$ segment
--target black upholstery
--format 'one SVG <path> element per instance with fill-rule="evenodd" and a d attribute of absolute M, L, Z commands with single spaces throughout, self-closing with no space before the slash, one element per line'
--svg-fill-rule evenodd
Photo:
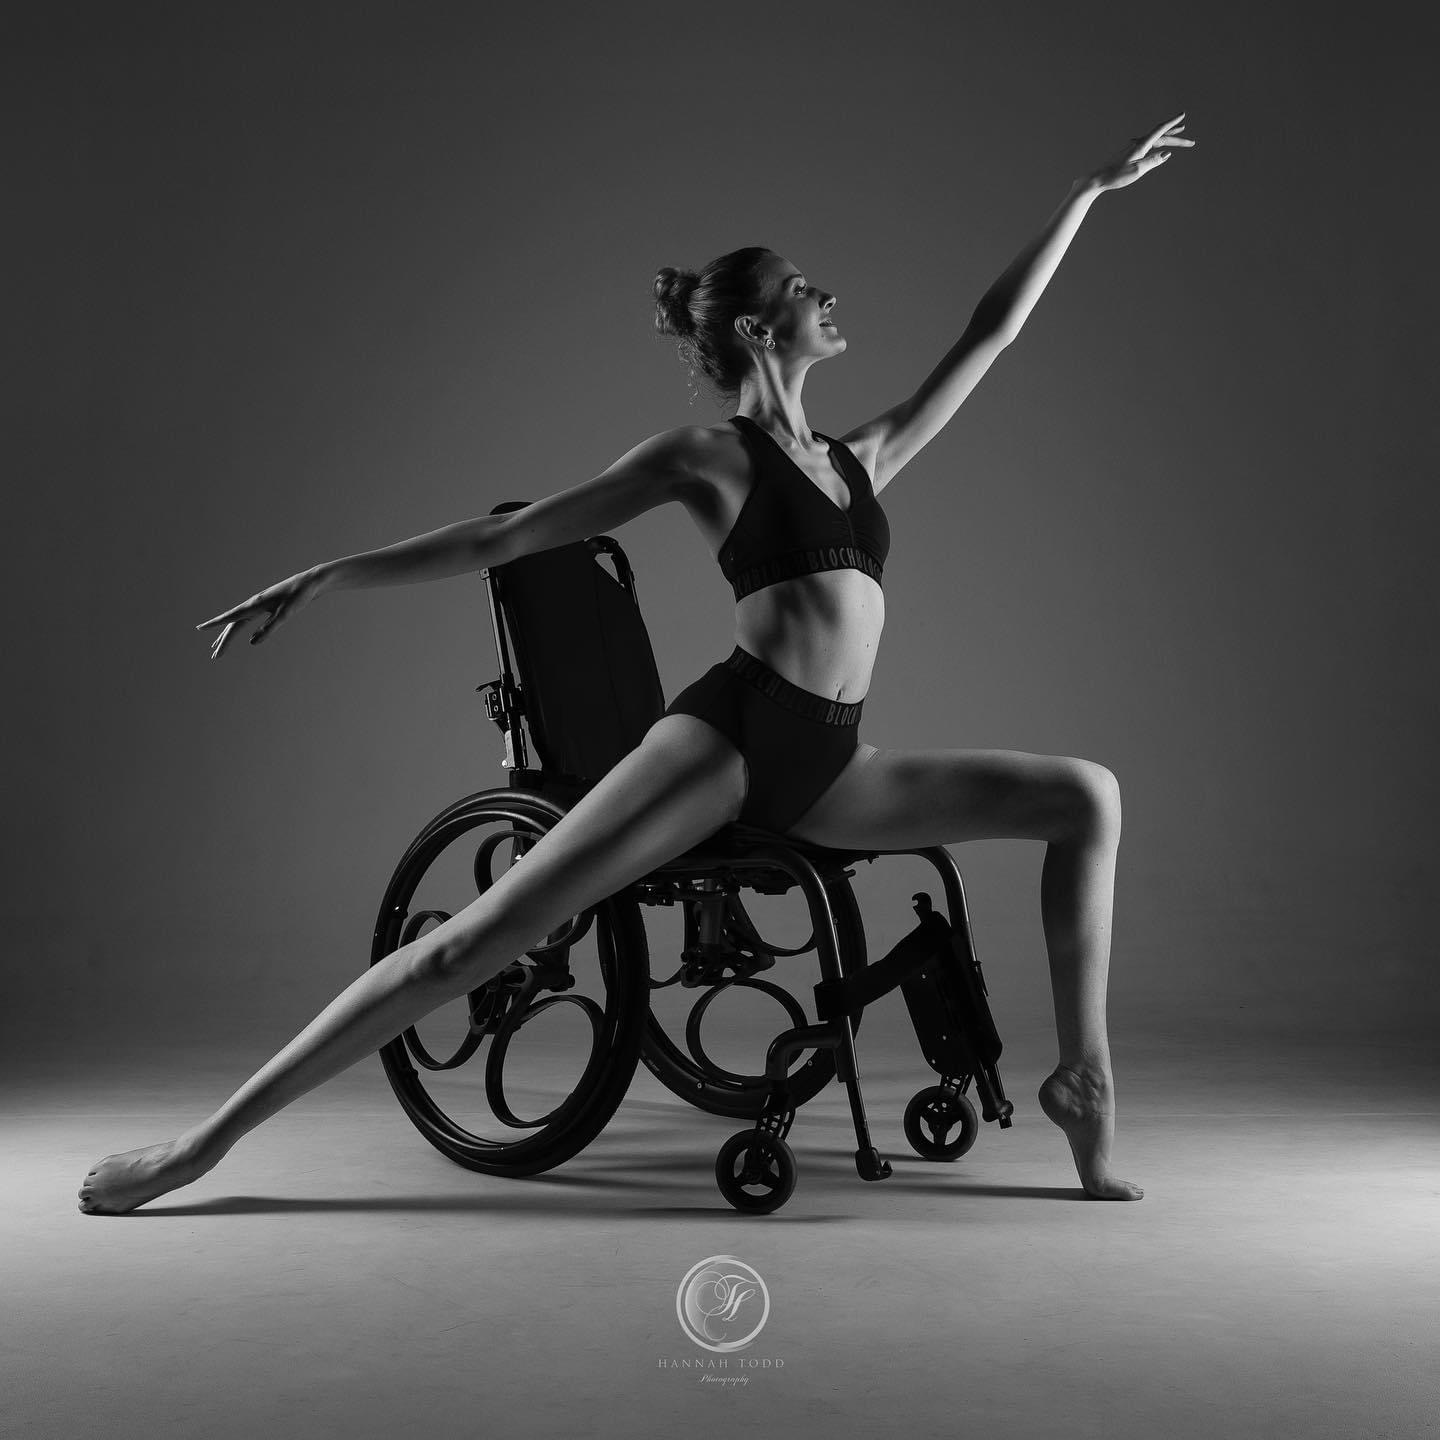
<path fill-rule="evenodd" d="M 663 714 L 665 701 L 652 648 L 637 602 L 606 565 L 604 545 L 592 539 L 526 555 L 491 571 L 503 604 L 522 682 L 526 719 L 537 758 L 546 770 L 595 782 L 640 742 L 649 727 Z"/>

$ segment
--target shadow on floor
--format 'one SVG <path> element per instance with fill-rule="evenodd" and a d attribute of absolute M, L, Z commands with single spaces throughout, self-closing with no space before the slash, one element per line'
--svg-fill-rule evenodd
<path fill-rule="evenodd" d="M 508 1181 L 503 1194 L 481 1189 L 469 1194 L 308 1197 L 258 1196 L 230 1196 L 180 1205 L 150 1205 L 127 1215 L 103 1217 L 108 1219 L 197 1217 L 233 1215 L 325 1213 L 511 1213 L 532 1216 L 573 1211 L 572 1202 L 536 1192 L 533 1181 L 521 1192 Z M 883 1184 L 893 1193 L 1071 1201 L 1088 1199 L 1079 1187 L 1016 1186 L 902 1178 L 896 1174 Z M 703 1215 L 745 1217 L 718 1198 L 704 1198 L 693 1204 L 585 1206 L 586 1216 L 619 1219 L 652 1219 L 658 1215 L 683 1216 Z M 555 1190 L 627 1190 L 648 1186 L 648 1180 L 592 1176 L 567 1176 L 539 1182 Z M 780 1211 L 766 1217 L 796 1223 L 827 1223 L 855 1218 L 848 1214 L 810 1215 Z"/>

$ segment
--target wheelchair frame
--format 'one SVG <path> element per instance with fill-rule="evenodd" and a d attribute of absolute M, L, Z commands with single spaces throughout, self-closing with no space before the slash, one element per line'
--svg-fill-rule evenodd
<path fill-rule="evenodd" d="M 924 1159 L 955 1160 L 973 1146 L 979 1125 L 966 1093 L 973 1082 L 985 1120 L 1009 1128 L 1012 1112 L 997 1071 L 1002 1045 L 990 1013 L 959 866 L 944 845 L 905 850 L 837 850 L 735 822 L 570 921 L 470 996 L 470 1030 L 454 1057 L 437 1061 L 410 1028 L 380 1052 L 392 1088 L 424 1136 L 455 1161 L 490 1174 L 526 1174 L 553 1167 L 589 1144 L 619 1106 L 639 1058 L 670 1090 L 710 1113 L 754 1120 L 724 1143 L 716 1160 L 716 1181 L 729 1203 L 745 1213 L 773 1212 L 793 1194 L 798 1169 L 787 1139 L 799 1108 L 838 1074 L 847 1091 L 860 1178 L 878 1182 L 893 1172 L 871 1142 L 854 1035 L 865 1007 L 899 987 L 925 1060 L 940 1080 L 914 1095 L 903 1116 L 906 1139 Z M 483 822 L 509 827 L 481 844 L 472 866 L 478 891 L 487 888 L 495 847 L 509 837 L 521 855 L 662 715 L 663 698 L 628 559 L 614 538 L 602 535 L 483 571 L 500 675 L 481 686 L 487 716 L 502 730 L 509 786 L 466 797 L 441 812 L 409 847 L 387 889 L 375 932 L 372 965 L 448 911 L 409 911 L 409 900 L 434 853 Z M 503 1070 L 510 1040 L 541 1009 L 568 1000 L 581 1005 L 592 1027 L 592 1052 L 573 1094 L 539 1121 L 520 1121 L 504 1101 Z M 914 854 L 935 866 L 951 919 L 935 910 L 925 891 L 913 895 L 917 924 L 878 961 L 866 963 L 864 930 L 849 882 L 856 862 L 883 854 Z M 710 1059 L 699 1040 L 700 1021 L 716 996 L 732 986 L 752 987 L 780 1000 L 794 1024 L 770 1041 L 762 1076 L 734 1075 Z M 503 1125 L 541 1132 L 509 1143 L 480 1140 L 454 1124 L 429 1098 L 418 1070 L 457 1069 L 488 1039 L 492 1042 L 485 1069 L 487 1095 Z M 798 885 L 809 909 L 811 933 L 805 945 L 787 950 L 764 941 L 743 908 L 740 891 L 784 894 Z M 651 977 L 639 906 L 679 904 L 685 907 L 685 941 L 677 974 L 658 984 Z M 688 1057 L 668 1038 L 648 1002 L 649 992 L 677 983 L 701 991 L 686 1028 Z M 815 1021 L 780 987 L 757 973 L 815 949 L 822 979 L 814 987 Z M 570 947 L 595 926 L 607 1004 L 571 994 Z M 567 592 L 594 599 L 579 621 L 562 616 Z M 647 1014 L 637 1019 L 639 969 L 643 970 Z M 533 766 L 524 726 L 544 764 Z M 561 727 L 566 712 L 587 722 Z M 612 697 L 597 708 L 595 689 Z M 511 501 L 491 513 L 524 507 Z"/>

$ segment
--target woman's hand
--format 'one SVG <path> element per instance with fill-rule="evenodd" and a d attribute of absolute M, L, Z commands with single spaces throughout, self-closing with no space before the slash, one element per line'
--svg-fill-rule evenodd
<path fill-rule="evenodd" d="M 1084 183 L 1098 191 L 1122 188 L 1133 183 L 1143 175 L 1162 164 L 1174 153 L 1174 147 L 1193 147 L 1194 141 L 1180 136 L 1185 111 L 1160 127 L 1145 138 L 1133 138 L 1128 146 L 1112 160 L 1092 173 Z"/>
<path fill-rule="evenodd" d="M 258 618 L 260 622 L 250 636 L 250 644 L 258 643 L 283 622 L 289 619 L 320 593 L 324 585 L 323 567 L 315 567 L 271 586 L 238 605 L 196 626 L 200 630 L 218 626 L 223 627 L 212 644 L 211 659 L 218 658 L 230 642 L 239 627 Z"/>

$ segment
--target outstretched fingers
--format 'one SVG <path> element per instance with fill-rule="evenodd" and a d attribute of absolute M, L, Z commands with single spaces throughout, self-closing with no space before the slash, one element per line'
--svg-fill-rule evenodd
<path fill-rule="evenodd" d="M 268 637 L 271 632 L 314 598 L 320 587 L 319 577 L 311 570 L 291 577 L 253 595 L 245 601 L 201 623 L 196 628 L 200 630 L 221 626 L 220 633 L 212 645 L 212 658 L 217 658 L 235 637 L 240 626 L 252 621 L 258 622 L 250 635 L 250 643 L 255 644 Z"/>
<path fill-rule="evenodd" d="M 198 631 L 219 625 L 221 629 L 212 642 L 210 652 L 211 660 L 217 659 L 233 642 L 245 622 L 265 613 L 264 609 L 253 600 L 195 626 Z M 250 636 L 252 644 L 263 630 L 263 625 Z"/>
<path fill-rule="evenodd" d="M 232 621 L 225 625 L 212 644 L 210 654 L 212 660 L 217 659 L 223 651 L 235 630 L 238 622 Z"/>
<path fill-rule="evenodd" d="M 210 650 L 210 659 L 217 659 L 231 643 L 243 622 L 254 617 L 259 611 L 257 599 L 253 598 L 198 624 L 195 628 L 199 631 L 220 627 L 219 632 L 213 639 Z"/>
<path fill-rule="evenodd" d="M 1155 143 L 1158 139 L 1168 133 L 1177 131 L 1184 128 L 1182 123 L 1185 118 L 1186 112 L 1180 112 L 1177 116 L 1159 126 L 1152 132 L 1147 141 L 1147 145 Z"/>
<path fill-rule="evenodd" d="M 1183 123 L 1185 111 L 1158 127 L 1142 140 L 1138 138 L 1133 142 L 1135 147 L 1131 153 L 1131 163 L 1168 158 L 1172 150 L 1156 148 L 1178 146 L 1193 147 L 1196 142 L 1178 133 L 1186 127 Z"/>
<path fill-rule="evenodd" d="M 1179 139 L 1179 132 L 1184 129 L 1185 111 L 1174 118 L 1158 126 L 1143 139 L 1137 137 L 1134 142 L 1137 154 L 1143 154 L 1156 145 L 1175 141 L 1186 144 L 1194 142 Z"/>
<path fill-rule="evenodd" d="M 289 607 L 283 599 L 276 598 L 268 600 L 259 595 L 195 626 L 198 631 L 218 626 L 222 628 L 211 644 L 211 659 L 217 659 L 235 639 L 244 623 L 256 620 L 260 622 L 249 636 L 250 643 L 254 644 L 265 638 L 283 619 L 288 618 Z"/>
<path fill-rule="evenodd" d="M 229 625 L 249 617 L 264 607 L 261 596 L 257 594 L 238 604 L 198 624 L 195 628 L 200 631 L 217 626 Z"/>

